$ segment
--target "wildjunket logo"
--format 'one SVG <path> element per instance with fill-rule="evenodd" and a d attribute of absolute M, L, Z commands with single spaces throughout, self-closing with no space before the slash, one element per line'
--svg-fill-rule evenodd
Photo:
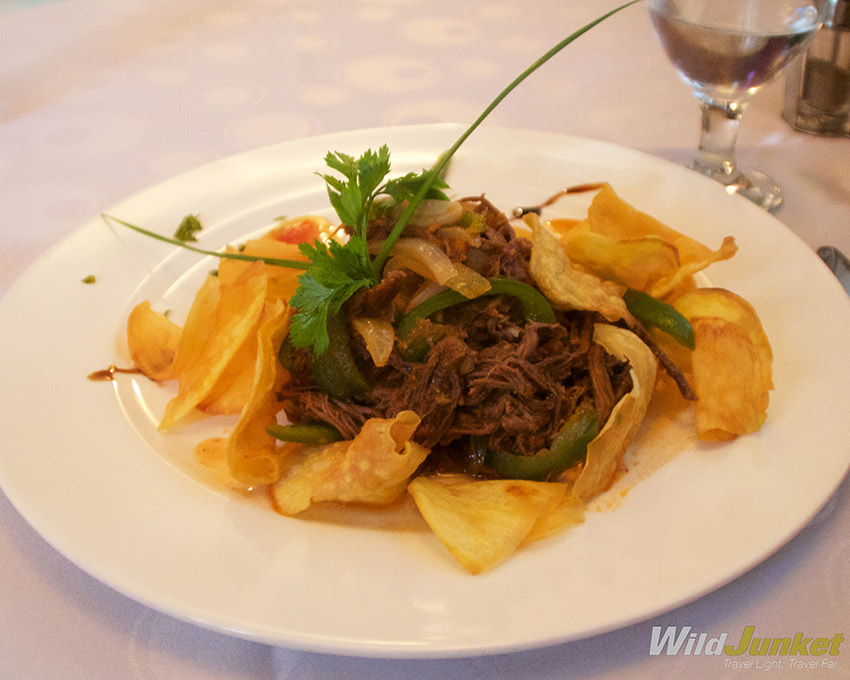
<path fill-rule="evenodd" d="M 780 668 L 785 660 L 790 668 L 835 668 L 838 664 L 840 646 L 844 639 L 843 633 L 836 633 L 829 637 L 808 636 L 804 633 L 797 633 L 789 637 L 755 637 L 755 626 L 746 626 L 735 642 L 730 642 L 728 632 L 711 637 L 706 632 L 694 632 L 691 626 L 678 627 L 670 626 L 664 629 L 660 626 L 654 626 L 651 631 L 650 656 L 697 655 L 724 656 L 726 668 L 744 668 L 753 666 L 765 669 Z M 761 657 L 783 657 L 768 660 Z M 809 657 L 827 657 L 818 659 Z"/>

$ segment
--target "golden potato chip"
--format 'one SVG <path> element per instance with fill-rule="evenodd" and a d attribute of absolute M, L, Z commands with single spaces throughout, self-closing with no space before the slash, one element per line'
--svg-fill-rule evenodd
<path fill-rule="evenodd" d="M 251 333 L 233 356 L 221 375 L 205 398 L 197 405 L 197 409 L 209 415 L 225 415 L 239 413 L 248 400 L 251 392 L 254 376 L 254 370 L 258 352 L 256 334 Z"/>
<path fill-rule="evenodd" d="M 587 219 L 589 231 L 609 237 L 616 240 L 625 240 L 649 237 L 657 237 L 677 249 L 680 265 L 675 272 L 659 277 L 649 289 L 640 288 L 654 297 L 661 298 L 680 285 L 682 281 L 715 262 L 731 258 L 738 250 L 733 237 L 726 237 L 718 250 L 714 251 L 701 243 L 665 225 L 657 219 L 638 210 L 619 197 L 610 185 L 605 184 L 594 198 L 588 211 Z"/>
<path fill-rule="evenodd" d="M 366 421 L 355 439 L 340 441 L 318 447 L 304 447 L 299 453 L 284 461 L 286 470 L 281 480 L 271 490 L 276 511 L 286 515 L 298 514 L 315 502 L 330 501 L 376 503 L 392 502 L 403 495 L 407 481 L 430 452 L 410 439 L 421 419 L 413 411 L 402 411 L 394 418 L 383 419 L 373 418 Z"/>
<path fill-rule="evenodd" d="M 173 372 L 173 365 L 179 342 L 181 329 L 164 314 L 153 310 L 149 301 L 143 301 L 134 307 L 127 320 L 127 341 L 131 359 L 134 365 L 150 379 L 159 381 L 171 379 Z"/>
<path fill-rule="evenodd" d="M 532 248 L 530 264 L 530 272 L 535 281 L 549 301 L 558 308 L 598 311 L 609 321 L 632 318 L 622 298 L 623 288 L 617 284 L 610 281 L 604 281 L 592 274 L 579 269 L 571 263 L 564 246 L 560 239 L 542 225 L 537 215 L 531 212 L 523 217 L 532 229 Z"/>
<path fill-rule="evenodd" d="M 459 476 L 419 476 L 409 484 L 408 489 L 425 521 L 456 560 L 472 574 L 477 574 L 496 565 L 514 553 L 519 545 L 529 536 L 539 519 L 555 510 L 566 495 L 566 484 L 517 480 L 480 480 Z"/>
<path fill-rule="evenodd" d="M 254 262 L 233 282 L 220 287 L 218 303 L 210 320 L 211 324 L 206 331 L 198 325 L 197 340 L 204 340 L 196 347 L 192 347 L 193 354 L 186 353 L 185 363 L 180 368 L 178 394 L 167 404 L 159 429 L 166 431 L 187 415 L 208 396 L 232 358 L 251 333 L 255 332 L 265 300 L 267 287 L 264 265 L 260 262 Z"/>
<path fill-rule="evenodd" d="M 764 423 L 769 402 L 769 392 L 774 386 L 772 375 L 772 348 L 755 310 L 745 299 L 727 290 L 716 288 L 705 288 L 692 291 L 677 299 L 673 305 L 693 324 L 697 345 L 691 356 L 691 368 L 695 391 L 698 397 L 695 409 L 697 436 L 703 440 L 728 440 L 740 435 L 758 431 Z"/>
<path fill-rule="evenodd" d="M 762 380 L 758 351 L 744 330 L 736 324 L 716 317 L 704 317 L 691 320 L 698 340 L 693 355 L 693 371 L 694 387 L 699 399 L 695 405 L 695 418 L 698 438 L 709 441 L 732 439 L 740 435 L 758 431 L 766 420 L 767 391 Z"/>
<path fill-rule="evenodd" d="M 572 496 L 586 502 L 609 488 L 614 481 L 622 463 L 626 450 L 643 422 L 654 389 L 657 370 L 657 361 L 651 350 L 632 332 L 622 328 L 605 324 L 596 324 L 594 328 L 594 341 L 601 345 L 609 353 L 621 360 L 629 360 L 633 389 L 616 404 L 605 425 L 595 439 L 588 444 L 585 464 L 572 490 Z"/>
<path fill-rule="evenodd" d="M 180 335 L 172 372 L 174 378 L 178 378 L 182 369 L 194 355 L 198 353 L 209 335 L 212 326 L 212 322 L 220 296 L 220 284 L 218 278 L 213 275 L 208 275 L 196 294 L 188 313 Z"/>
<path fill-rule="evenodd" d="M 226 448 L 227 465 L 231 477 L 250 486 L 273 483 L 280 478 L 280 468 L 276 440 L 266 432 L 266 427 L 275 423 L 280 406 L 277 400 L 277 394 L 286 377 L 286 373 L 278 361 L 278 349 L 287 332 L 289 315 L 288 306 L 282 301 L 278 300 L 268 304 L 257 333 L 255 365 L 252 372 L 253 378 L 251 390 L 235 427 L 227 439 Z"/>
<path fill-rule="evenodd" d="M 566 493 L 565 488 L 565 495 L 550 512 L 539 517 L 524 540 L 522 545 L 546 538 L 578 525 L 584 521 L 585 513 L 585 504 L 570 493 Z"/>
<path fill-rule="evenodd" d="M 260 257 L 306 261 L 306 257 L 300 253 L 296 244 L 262 238 L 248 241 L 240 252 L 245 255 Z M 303 273 L 303 269 L 298 269 L 264 264 L 269 283 L 268 294 L 268 299 L 281 299 L 288 302 L 298 285 L 298 276 Z M 252 263 L 248 261 L 221 258 L 219 266 L 219 278 L 223 284 L 232 282 Z M 225 252 L 238 252 L 230 247 Z"/>
<path fill-rule="evenodd" d="M 677 310 L 689 320 L 700 317 L 719 317 L 736 324 L 744 330 L 757 349 L 761 371 L 760 383 L 768 389 L 773 389 L 772 370 L 773 355 L 771 346 L 757 313 L 750 303 L 740 296 L 727 290 L 719 288 L 699 288 L 677 298 L 674 303 Z"/>

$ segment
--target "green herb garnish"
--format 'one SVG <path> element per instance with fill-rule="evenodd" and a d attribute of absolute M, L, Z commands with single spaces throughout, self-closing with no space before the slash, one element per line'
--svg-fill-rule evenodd
<path fill-rule="evenodd" d="M 191 214 L 184 217 L 174 234 L 174 238 L 182 242 L 195 242 L 198 240 L 194 235 L 202 229 L 202 225 L 196 216 Z"/>
<path fill-rule="evenodd" d="M 332 240 L 326 243 L 317 240 L 313 246 L 306 243 L 298 245 L 301 252 L 310 259 L 310 266 L 299 278 L 299 285 L 290 302 L 297 311 L 291 318 L 289 336 L 293 345 L 297 347 L 312 347 L 315 354 L 322 354 L 329 344 L 327 325 L 329 316 L 336 314 L 342 306 L 357 290 L 377 283 L 366 249 L 365 239 L 354 236 L 344 245 Z"/>
<path fill-rule="evenodd" d="M 341 174 L 342 178 L 335 175 L 318 173 L 326 182 L 330 201 L 342 223 L 352 229 L 349 238 L 344 245 L 334 240 L 299 245 L 299 249 L 311 261 L 308 270 L 299 277 L 299 286 L 290 302 L 297 311 L 291 319 L 290 338 L 295 347 L 311 347 L 316 355 L 324 352 L 329 342 L 327 327 L 328 317 L 339 312 L 343 304 L 359 289 L 376 284 L 380 280 L 381 270 L 372 263 L 367 250 L 367 228 L 376 200 L 379 196 L 388 196 L 397 204 L 414 198 L 429 175 L 426 170 L 385 181 L 391 170 L 389 149 L 383 145 L 377 152 L 368 149 L 358 159 L 340 152 L 330 152 L 325 156 L 326 165 Z M 447 196 L 439 190 L 447 185 L 440 180 L 433 183 L 426 196 L 447 200 Z"/>
<path fill-rule="evenodd" d="M 238 253 L 215 251 L 200 248 L 174 238 L 170 238 L 120 219 L 106 214 L 101 214 L 105 220 L 114 222 L 151 238 L 201 254 L 224 259 L 231 259 L 245 261 L 255 261 L 260 260 L 270 265 L 299 269 L 306 269 L 311 265 L 303 261 L 255 256 Z"/>
<path fill-rule="evenodd" d="M 88 275 L 81 279 L 81 283 L 88 284 L 92 284 L 96 282 L 96 277 L 93 275 Z"/>

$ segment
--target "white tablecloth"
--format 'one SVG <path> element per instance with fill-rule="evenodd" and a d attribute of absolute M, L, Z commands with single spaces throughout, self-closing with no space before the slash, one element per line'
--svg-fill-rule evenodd
<path fill-rule="evenodd" d="M 56 240 L 123 198 L 182 171 L 243 150 L 321 133 L 389 125 L 472 120 L 503 86 L 558 40 L 615 3 L 609 1 L 405 0 L 64 0 L 53 2 L 0 1 L 0 294 Z M 760 669 L 728 669 L 718 657 L 649 655 L 651 626 L 689 625 L 700 631 L 738 631 L 753 624 L 766 635 L 850 633 L 850 487 L 846 482 L 812 523 L 774 556 L 727 586 L 687 606 L 623 630 L 556 647 L 507 655 L 449 660 L 374 660 L 323 655 L 261 645 L 180 622 L 113 592 L 64 559 L 33 531 L 0 493 L 0 678 L 82 680 L 179 678 L 183 680 L 238 679 L 422 678 L 503 679 L 750 677 Z M 672 159 L 683 159 L 697 143 L 697 106 L 655 42 L 644 8 L 638 4 L 590 32 L 526 82 L 492 116 L 493 123 L 597 138 Z M 772 174 L 785 189 L 785 203 L 776 216 L 812 247 L 833 243 L 850 254 L 850 140 L 821 138 L 794 132 L 781 118 L 782 80 L 762 91 L 746 113 L 739 141 L 741 159 Z M 850 657 L 833 667 L 799 670 L 772 668 L 772 677 L 850 677 Z"/>

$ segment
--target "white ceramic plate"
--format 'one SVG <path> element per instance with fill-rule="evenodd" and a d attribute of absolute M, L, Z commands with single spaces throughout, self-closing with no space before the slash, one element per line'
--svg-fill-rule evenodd
<path fill-rule="evenodd" d="M 159 435 L 154 428 L 171 389 L 123 375 L 113 383 L 94 383 L 86 375 L 111 364 L 128 365 L 122 331 L 129 308 L 145 297 L 181 318 L 201 277 L 216 262 L 93 220 L 44 256 L 0 302 L 0 391 L 3 400 L 0 484 L 16 508 L 55 548 L 96 578 L 136 600 L 180 618 L 240 636 L 302 649 L 385 657 L 441 657 L 525 649 L 585 637 L 652 617 L 720 587 L 776 551 L 808 522 L 840 484 L 850 461 L 850 410 L 845 390 L 850 381 L 850 305 L 843 290 L 811 251 L 774 218 L 694 173 L 634 151 L 582 139 L 484 127 L 473 135 L 454 161 L 449 179 L 456 195 L 484 193 L 504 210 L 536 203 L 566 185 L 608 179 L 623 198 L 715 248 L 726 233 L 735 235 L 741 250 L 734 259 L 710 268 L 712 282 L 739 292 L 757 307 L 775 350 L 775 386 L 766 427 L 758 434 L 721 446 L 697 445 L 675 425 L 670 436 L 633 453 L 631 472 L 589 511 L 586 523 L 568 534 L 530 546 L 488 574 L 472 577 L 462 570 L 429 532 L 283 518 L 264 505 L 217 489 L 198 476 L 190 454 L 195 441 L 229 422 L 196 423 L 172 435 Z M 387 142 L 398 174 L 428 166 L 460 134 L 457 126 L 427 126 L 361 131 L 307 139 L 240 155 L 189 172 L 111 208 L 110 214 L 168 235 L 186 213 L 198 213 L 206 226 L 200 245 L 214 248 L 263 230 L 277 216 L 329 211 L 322 181 L 314 175 L 328 149 L 355 154 Z M 578 203 L 562 203 L 555 208 L 564 214 L 585 209 Z M 88 273 L 98 277 L 94 286 L 78 283 Z"/>

